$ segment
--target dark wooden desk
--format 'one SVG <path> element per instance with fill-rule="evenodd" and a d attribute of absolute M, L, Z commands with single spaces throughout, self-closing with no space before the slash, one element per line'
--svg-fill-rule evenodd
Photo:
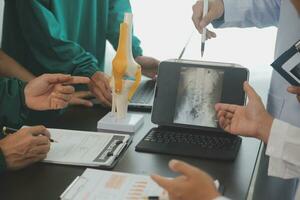
<path fill-rule="evenodd" d="M 150 113 L 145 113 L 145 122 L 143 126 L 134 136 L 133 142 L 114 170 L 117 171 L 141 174 L 146 174 L 157 173 L 166 176 L 176 176 L 168 168 L 168 161 L 173 158 L 180 159 L 202 168 L 220 181 L 225 187 L 225 195 L 233 199 L 246 199 L 258 153 L 260 144 L 258 140 L 248 138 L 244 138 L 238 156 L 235 161 L 231 162 L 204 160 L 155 154 L 139 153 L 134 150 L 135 146 L 153 125 L 150 121 Z M 0 175 L 0 200 L 18 199 L 23 200 L 48 200 L 59 199 L 60 195 L 73 180 L 76 176 L 81 175 L 86 167 L 81 167 L 57 165 L 52 164 L 38 163 L 20 171 L 8 172 Z M 96 106 L 90 109 L 77 107 L 69 108 L 65 114 L 56 120 L 47 123 L 47 127 L 60 128 L 64 128 L 80 130 L 96 131 L 96 126 L 97 122 L 108 110 Z"/>

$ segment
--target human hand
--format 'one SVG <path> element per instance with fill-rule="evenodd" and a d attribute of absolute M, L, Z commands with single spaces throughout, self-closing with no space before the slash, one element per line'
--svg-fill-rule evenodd
<path fill-rule="evenodd" d="M 70 101 L 75 90 L 70 84 L 87 84 L 90 82 L 89 78 L 85 77 L 72 76 L 68 75 L 60 74 L 44 74 L 34 79 L 27 84 L 24 91 L 25 97 L 25 102 L 28 108 L 36 110 L 50 110 L 50 109 L 54 110 L 63 108 L 67 106 Z"/>
<path fill-rule="evenodd" d="M 250 137 L 254 137 L 262 140 L 267 143 L 269 135 L 273 121 L 273 117 L 266 111 L 260 97 L 257 94 L 253 88 L 246 82 L 244 84 L 244 89 L 249 99 L 249 103 L 245 106 L 241 106 L 229 104 L 216 104 L 215 108 L 217 112 L 217 116 L 219 121 L 220 126 L 226 131 L 233 134 L 237 135 L 241 135 Z"/>
<path fill-rule="evenodd" d="M 288 87 L 287 91 L 292 94 L 295 94 L 298 101 L 300 104 L 300 87 L 298 86 L 299 87 L 295 86 L 291 86 L 289 87 Z"/>
<path fill-rule="evenodd" d="M 104 106 L 111 106 L 112 98 L 112 91 L 109 82 L 109 77 L 104 73 L 99 71 L 95 73 L 91 78 L 92 81 L 90 82 L 89 87 L 90 90 Z"/>
<path fill-rule="evenodd" d="M 169 166 L 172 171 L 179 173 L 183 175 L 177 177 L 173 179 L 166 178 L 156 175 L 152 175 L 151 177 L 154 181 L 168 192 L 170 200 L 210 200 L 214 199 L 220 195 L 215 187 L 213 179 L 206 173 L 201 170 L 182 161 L 173 160 L 169 162 Z"/>
<path fill-rule="evenodd" d="M 209 3 L 207 15 L 203 17 L 203 0 L 198 0 L 193 6 L 193 12 L 192 19 L 195 26 L 199 33 L 202 33 L 204 28 L 214 20 L 220 18 L 224 13 L 224 4 L 223 0 L 209 0 Z M 208 39 L 215 38 L 216 36 L 216 34 L 214 32 L 207 30 L 207 33 L 206 38 Z"/>
<path fill-rule="evenodd" d="M 0 147 L 5 158 L 7 169 L 14 170 L 19 169 L 44 159 L 49 151 L 50 149 L 50 144 L 49 137 L 50 139 L 50 134 L 44 126 L 35 126 L 33 127 L 28 127 L 20 129 L 17 133 L 11 134 L 0 140 Z"/>
<path fill-rule="evenodd" d="M 77 91 L 79 92 L 75 92 L 72 97 L 69 103 L 71 105 L 81 105 L 87 107 L 92 107 L 93 105 L 94 104 L 90 101 L 84 98 L 93 97 L 93 94 L 89 91 Z"/>
<path fill-rule="evenodd" d="M 140 66 L 141 64 L 142 74 L 152 79 L 155 79 L 157 74 L 158 68 L 160 61 L 154 58 L 145 56 L 139 56 L 135 58 L 136 61 Z"/>

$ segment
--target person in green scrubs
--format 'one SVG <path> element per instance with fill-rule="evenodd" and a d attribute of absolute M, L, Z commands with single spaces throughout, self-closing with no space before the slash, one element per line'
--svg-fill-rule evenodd
<path fill-rule="evenodd" d="M 31 111 L 35 110 L 37 111 L 56 110 L 61 109 L 67 106 L 73 95 L 75 90 L 70 84 L 88 84 L 91 80 L 86 77 L 78 77 L 61 74 L 44 74 L 34 79 L 27 83 L 14 78 L 4 77 L 16 73 L 23 73 L 22 68 L 12 59 L 1 50 L 0 55 L 0 129 L 4 126 L 19 128 L 23 125 L 25 120 L 30 117 Z M 46 128 L 42 126 L 35 126 L 33 127 L 23 128 L 13 134 L 5 135 L 0 130 L 0 172 L 1 172 L 7 169 L 12 170 L 22 168 L 28 165 L 41 160 L 45 158 L 49 150 L 50 146 L 49 139 L 50 135 Z"/>
<path fill-rule="evenodd" d="M 65 73 L 90 77 L 92 81 L 89 85 L 90 90 L 104 105 L 111 106 L 111 89 L 109 83 L 109 77 L 103 73 L 106 42 L 107 39 L 116 50 L 118 45 L 120 23 L 123 22 L 124 12 L 131 12 L 131 6 L 129 0 L 25 0 L 9 0 L 5 2 L 2 49 L 10 56 L 16 60 L 35 76 L 45 73 Z M 133 54 L 136 60 L 142 67 L 143 74 L 151 78 L 155 77 L 159 61 L 150 57 L 143 56 L 139 39 L 133 35 Z"/>

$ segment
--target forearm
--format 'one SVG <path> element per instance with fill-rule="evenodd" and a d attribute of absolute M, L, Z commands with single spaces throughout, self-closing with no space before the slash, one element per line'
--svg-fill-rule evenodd
<path fill-rule="evenodd" d="M 280 10 L 280 6 L 281 0 L 241 0 L 237 1 L 233 0 L 224 0 L 224 15 L 222 19 L 215 20 L 212 24 L 217 28 L 232 27 L 258 27 L 260 28 L 270 26 L 277 26 L 279 19 Z"/>
<path fill-rule="evenodd" d="M 20 127 L 22 125 L 28 114 L 28 109 L 25 104 L 25 100 L 24 91 L 25 84 L 21 81 L 15 79 L 7 78 L 0 78 L 0 124 L 8 126 L 16 127 Z"/>
<path fill-rule="evenodd" d="M 6 53 L 1 50 L 0 51 L 0 75 L 4 77 L 14 77 L 27 82 L 35 78 L 35 76 L 23 67 L 13 59 L 6 54 Z"/>

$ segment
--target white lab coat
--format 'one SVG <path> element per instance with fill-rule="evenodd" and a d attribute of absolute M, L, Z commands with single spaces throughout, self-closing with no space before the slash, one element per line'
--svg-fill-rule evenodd
<path fill-rule="evenodd" d="M 287 87 L 291 85 L 284 79 L 275 71 L 273 71 L 270 88 L 268 102 L 267 106 L 269 111 L 274 117 L 298 127 L 300 127 L 300 104 L 294 95 L 287 92 Z M 296 42 L 300 39 L 300 18 L 296 10 L 290 1 L 291 0 L 282 0 L 281 5 L 281 11 L 278 27 L 277 41 L 276 42 L 275 58 L 279 57 L 280 55 L 288 49 Z"/>
<path fill-rule="evenodd" d="M 224 21 L 220 20 L 216 20 L 212 25 L 219 27 L 230 27 L 234 26 L 243 27 L 249 27 L 254 26 L 261 27 L 273 25 L 278 27 L 275 55 L 275 59 L 288 49 L 296 42 L 300 39 L 300 18 L 296 10 L 290 0 L 224 0 L 225 13 L 224 16 Z M 295 96 L 287 92 L 287 88 L 290 84 L 275 71 L 273 71 L 268 98 L 267 110 L 276 118 L 289 123 L 300 128 L 300 105 Z M 284 181 L 275 178 L 267 177 L 267 173 L 268 159 L 263 155 L 262 155 L 258 172 L 258 177 L 256 182 L 254 198 L 261 199 L 287 199 L 292 198 L 296 182 L 292 180 Z M 281 164 L 275 161 L 277 160 L 271 158 L 269 165 L 269 168 L 276 168 L 276 164 Z M 285 171 L 286 167 L 282 167 L 277 173 L 270 173 L 274 176 L 284 178 L 280 170 Z"/>

